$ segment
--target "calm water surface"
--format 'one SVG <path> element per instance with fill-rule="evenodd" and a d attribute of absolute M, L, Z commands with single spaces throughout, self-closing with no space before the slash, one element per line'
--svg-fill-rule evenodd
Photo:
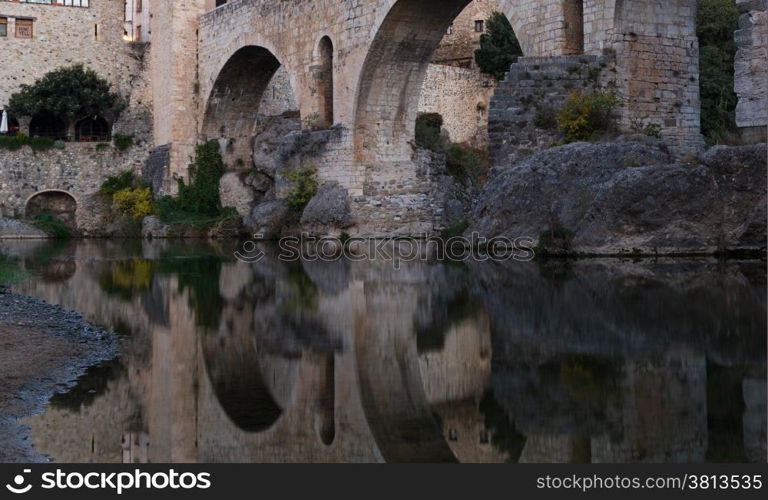
<path fill-rule="evenodd" d="M 31 276 L 15 289 L 82 312 L 91 321 L 121 334 L 122 357 L 92 368 L 70 392 L 53 397 L 44 413 L 27 420 L 36 448 L 59 462 L 646 462 L 766 461 L 766 265 L 759 261 L 652 261 L 588 260 L 569 262 L 448 265 L 416 262 L 396 270 L 386 262 L 283 263 L 271 256 L 254 265 L 232 259 L 235 248 L 198 243 L 104 241 L 57 243 L 5 243 L 5 250 L 19 257 Z"/>

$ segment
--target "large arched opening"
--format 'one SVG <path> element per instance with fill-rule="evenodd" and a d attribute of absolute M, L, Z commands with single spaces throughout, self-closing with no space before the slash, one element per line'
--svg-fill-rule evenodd
<path fill-rule="evenodd" d="M 206 140 L 218 140 L 222 147 L 223 158 L 228 167 L 251 165 L 251 141 L 264 117 L 291 113 L 298 109 L 288 75 L 275 55 L 266 48 L 252 45 L 240 48 L 226 62 L 217 77 L 208 100 L 202 126 L 202 134 Z"/>
<path fill-rule="evenodd" d="M 450 88 L 450 78 L 455 77 L 457 82 L 464 77 L 447 71 L 433 72 L 429 64 L 436 62 L 442 66 L 450 66 L 479 73 L 472 60 L 480 37 L 486 30 L 488 15 L 467 15 L 473 4 L 484 5 L 480 2 L 469 0 L 400 0 L 392 6 L 376 32 L 361 73 L 355 112 L 355 156 L 361 162 L 384 161 L 407 161 L 411 156 L 417 115 L 421 109 L 440 107 L 426 92 L 435 93 L 439 85 Z M 468 96 L 457 91 L 453 102 L 442 103 L 442 109 L 458 114 L 457 109 L 469 106 L 465 118 L 476 124 L 479 114 L 481 120 L 487 120 L 487 92 L 484 98 L 479 90 L 476 95 Z M 466 37 L 456 34 L 463 29 L 470 32 L 470 46 L 458 57 L 444 50 L 445 40 L 451 37 L 459 39 L 458 46 Z M 495 2 L 493 11 L 507 12 L 510 2 Z M 520 20 L 512 19 L 512 25 L 517 36 Z M 520 44 L 524 47 L 530 45 L 522 38 Z"/>
<path fill-rule="evenodd" d="M 78 142 L 108 142 L 111 137 L 111 129 L 108 122 L 101 116 L 85 117 L 78 121 L 75 126 L 75 140 Z"/>
<path fill-rule="evenodd" d="M 54 140 L 68 140 L 67 127 L 65 120 L 50 114 L 38 114 L 33 117 L 30 123 L 30 137 L 39 137 L 48 138 Z"/>
<path fill-rule="evenodd" d="M 68 228 L 75 231 L 77 227 L 76 220 L 77 202 L 73 196 L 66 191 L 58 190 L 46 190 L 35 194 L 30 197 L 25 204 L 25 214 L 28 219 L 33 219 L 40 216 L 49 216 L 59 220 Z"/>

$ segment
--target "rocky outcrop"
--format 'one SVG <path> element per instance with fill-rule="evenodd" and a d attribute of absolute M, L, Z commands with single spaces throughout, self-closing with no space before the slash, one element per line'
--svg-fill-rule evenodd
<path fill-rule="evenodd" d="M 245 218 L 244 223 L 247 227 L 253 230 L 254 234 L 261 235 L 261 238 L 268 239 L 273 239 L 278 238 L 289 223 L 292 222 L 293 214 L 288 206 L 280 200 L 272 200 L 258 205 L 254 208 L 249 216 Z"/>
<path fill-rule="evenodd" d="M 540 253 L 570 254 L 677 253 L 712 253 L 729 250 L 757 250 L 766 247 L 766 145 L 712 148 L 702 157 L 688 163 L 673 163 L 663 145 L 658 143 L 615 142 L 600 144 L 577 143 L 543 151 L 509 167 L 498 169 L 483 190 L 474 208 L 470 230 L 485 236 L 530 237 L 539 245 Z"/>
<path fill-rule="evenodd" d="M 0 218 L 0 239 L 37 239 L 48 238 L 48 236 L 45 232 L 34 226 L 16 219 L 4 218 Z"/>
<path fill-rule="evenodd" d="M 316 230 L 320 228 L 330 228 L 345 229 L 350 227 L 355 222 L 350 212 L 350 207 L 348 191 L 335 182 L 324 184 L 310 201 L 305 208 L 300 221 L 303 226 L 310 228 L 310 230 Z"/>

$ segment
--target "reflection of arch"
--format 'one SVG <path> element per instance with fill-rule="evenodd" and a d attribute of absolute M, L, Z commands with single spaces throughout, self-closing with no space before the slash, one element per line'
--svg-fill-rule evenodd
<path fill-rule="evenodd" d="M 250 138 L 253 133 L 263 95 L 281 65 L 273 53 L 264 47 L 249 45 L 239 49 L 229 58 L 220 71 L 215 81 L 209 97 L 203 121 L 202 132 L 208 139 L 228 138 L 226 153 L 235 153 L 238 158 L 245 159 L 249 157 Z"/>
<path fill-rule="evenodd" d="M 76 220 L 77 200 L 69 193 L 62 190 L 45 190 L 34 194 L 28 198 L 25 204 L 25 213 L 27 218 L 32 218 L 38 215 L 45 214 L 49 214 L 62 221 L 65 225 L 71 229 L 76 229 Z"/>
<path fill-rule="evenodd" d="M 318 47 L 318 53 L 319 63 L 316 68 L 315 75 L 318 95 L 319 113 L 319 125 L 323 127 L 328 127 L 334 124 L 334 70 L 333 66 L 334 56 L 334 48 L 331 40 L 327 35 L 320 40 Z"/>
<path fill-rule="evenodd" d="M 422 86 L 428 65 L 434 52 L 451 23 L 472 0 L 399 0 L 392 6 L 378 28 L 365 60 L 360 77 L 355 112 L 355 153 L 357 158 L 364 161 L 384 157 L 394 160 L 408 160 L 411 154 L 410 142 L 414 135 L 415 123 Z M 522 34 L 520 19 L 512 17 L 511 22 L 524 50 L 529 47 L 529 39 Z"/>
<path fill-rule="evenodd" d="M 56 140 L 67 140 L 67 126 L 64 120 L 49 114 L 40 114 L 33 117 L 30 123 L 30 137 L 44 137 Z"/>
<path fill-rule="evenodd" d="M 109 141 L 111 133 L 109 124 L 105 119 L 99 116 L 85 118 L 77 122 L 75 128 L 75 140 L 78 142 L 104 142 Z"/>
<path fill-rule="evenodd" d="M 360 396 L 367 423 L 385 462 L 410 462 L 423 463 L 456 462 L 456 458 L 444 438 L 441 423 L 436 419 L 427 395 L 421 373 L 415 335 L 407 328 L 397 328 L 391 322 L 391 317 L 400 317 L 402 313 L 400 304 L 391 303 L 392 309 L 383 308 L 367 319 L 364 327 L 357 330 L 354 345 Z"/>

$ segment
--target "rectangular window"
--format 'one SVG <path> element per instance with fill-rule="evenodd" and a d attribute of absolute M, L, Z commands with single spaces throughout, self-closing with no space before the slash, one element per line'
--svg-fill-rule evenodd
<path fill-rule="evenodd" d="M 0 37 L 6 37 L 7 35 L 7 18 L 3 17 L 0 17 Z"/>
<path fill-rule="evenodd" d="M 475 23 L 475 32 L 476 32 L 480 33 L 484 31 L 484 21 L 482 20 L 476 20 Z"/>
<path fill-rule="evenodd" d="M 33 38 L 33 20 L 29 19 L 24 19 L 16 18 L 15 24 L 16 26 L 15 36 L 18 38 Z"/>
<path fill-rule="evenodd" d="M 136 27 L 135 40 L 133 41 L 140 42 L 142 41 L 142 27 L 143 26 L 139 25 Z"/>
<path fill-rule="evenodd" d="M 142 11 L 142 0 L 136 0 L 136 11 L 137 13 L 141 13 Z"/>

